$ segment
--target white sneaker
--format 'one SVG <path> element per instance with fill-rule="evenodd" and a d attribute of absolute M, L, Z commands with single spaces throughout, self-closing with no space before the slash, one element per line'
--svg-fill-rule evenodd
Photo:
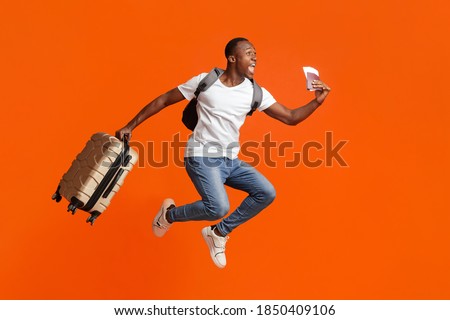
<path fill-rule="evenodd" d="M 168 230 L 172 224 L 167 221 L 166 218 L 166 212 L 170 209 L 176 206 L 173 199 L 168 198 L 163 201 L 163 202 L 159 211 L 156 215 L 153 221 L 152 227 L 153 233 L 154 233 L 156 237 L 162 237 Z"/>
<path fill-rule="evenodd" d="M 216 266 L 223 269 L 226 265 L 225 247 L 226 243 L 229 238 L 228 236 L 224 237 L 219 236 L 215 234 L 215 233 L 210 226 L 209 226 L 202 229 L 202 233 L 203 237 L 207 244 L 210 252 L 211 257 Z"/>

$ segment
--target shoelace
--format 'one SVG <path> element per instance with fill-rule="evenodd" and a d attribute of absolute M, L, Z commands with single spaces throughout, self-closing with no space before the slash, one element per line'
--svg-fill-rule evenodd
<path fill-rule="evenodd" d="M 224 252 L 226 248 L 226 242 L 228 241 L 229 237 L 230 236 L 225 236 L 227 237 L 221 237 L 225 239 L 221 240 L 223 239 L 219 239 L 219 245 L 218 247 L 222 249 Z"/>

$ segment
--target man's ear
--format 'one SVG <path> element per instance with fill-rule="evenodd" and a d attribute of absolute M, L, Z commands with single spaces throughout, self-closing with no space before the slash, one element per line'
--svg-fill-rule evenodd
<path fill-rule="evenodd" d="M 232 55 L 231 54 L 228 58 L 228 60 L 230 63 L 234 63 L 236 60 L 236 58 Z"/>

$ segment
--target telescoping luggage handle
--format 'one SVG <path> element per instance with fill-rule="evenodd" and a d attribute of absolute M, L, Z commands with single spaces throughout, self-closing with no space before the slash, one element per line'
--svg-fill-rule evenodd
<path fill-rule="evenodd" d="M 123 140 L 124 142 L 124 148 L 123 148 L 125 151 L 123 159 L 122 166 L 118 171 L 117 173 L 102 196 L 103 198 L 107 198 L 120 178 L 124 171 L 124 167 L 126 167 L 131 159 L 132 158 L 129 154 L 129 152 L 128 135 L 125 135 Z"/>
<path fill-rule="evenodd" d="M 129 139 L 128 135 L 123 135 L 123 147 L 121 152 L 115 160 L 110 167 L 102 180 L 90 198 L 82 209 L 86 211 L 90 211 L 98 201 L 100 197 L 107 198 L 113 189 L 115 185 L 120 178 L 124 171 L 123 167 L 127 166 L 132 157 L 129 154 L 129 148 L 130 150 L 128 139 Z"/>

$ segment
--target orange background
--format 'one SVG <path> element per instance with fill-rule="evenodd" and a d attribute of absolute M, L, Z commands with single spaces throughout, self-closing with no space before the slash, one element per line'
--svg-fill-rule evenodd
<path fill-rule="evenodd" d="M 26 1 L 3 2 L 0 22 L 2 78 L 1 88 L 3 141 L 0 215 L 0 299 L 450 299 L 449 214 L 448 190 L 449 172 L 449 119 L 448 102 L 449 42 L 448 5 L 446 1 L 301 1 L 225 2 L 195 1 Z M 227 248 L 228 267 L 221 271 L 212 264 L 199 230 L 208 222 L 178 224 L 161 240 L 151 234 L 151 221 L 163 198 L 171 195 L 179 205 L 198 199 L 184 169 L 171 164 L 168 168 L 135 168 L 105 214 L 91 227 L 84 222 L 88 215 L 82 211 L 73 216 L 66 211 L 67 201 L 57 204 L 49 200 L 65 170 L 93 132 L 102 131 L 112 133 L 131 119 L 148 101 L 199 73 L 224 64 L 223 49 L 227 41 L 236 36 L 249 37 L 258 50 L 257 80 L 280 102 L 292 108 L 307 103 L 314 95 L 306 91 L 302 65 L 315 66 L 333 90 L 327 101 L 307 122 L 291 128 L 260 113 L 248 120 L 242 131 L 242 140 L 260 141 L 270 131 L 274 141 L 293 141 L 297 151 L 309 140 L 324 143 L 325 131 L 332 131 L 335 141 L 350 140 L 340 153 L 350 166 L 315 167 L 271 168 L 262 164 L 257 168 L 271 180 L 277 189 L 277 200 L 258 216 L 232 233 Z M 184 139 L 188 133 L 180 121 L 183 102 L 151 118 L 134 132 L 134 141 L 153 141 L 158 146 L 179 131 Z M 230 189 L 229 196 L 234 208 L 245 194 Z"/>

